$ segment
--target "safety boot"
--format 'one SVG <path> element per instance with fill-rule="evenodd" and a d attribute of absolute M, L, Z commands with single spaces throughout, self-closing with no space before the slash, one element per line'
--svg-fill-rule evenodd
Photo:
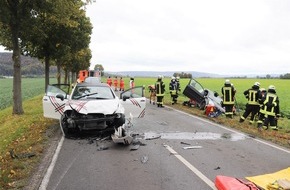
<path fill-rule="evenodd" d="M 276 126 L 271 126 L 271 129 L 274 130 L 278 130 L 278 127 Z"/>

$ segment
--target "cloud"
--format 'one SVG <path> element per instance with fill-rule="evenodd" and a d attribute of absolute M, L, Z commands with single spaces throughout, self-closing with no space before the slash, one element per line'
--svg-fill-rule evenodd
<path fill-rule="evenodd" d="M 195 71 L 225 74 L 282 74 L 290 72 L 290 58 L 289 54 L 290 46 L 290 1 L 286 0 L 245 0 L 241 1 L 223 0 L 206 0 L 200 1 L 184 0 L 180 1 L 174 0 L 97 0 L 86 7 L 87 13 L 94 27 L 90 46 L 93 56 L 91 63 L 92 67 L 96 64 L 102 64 L 106 71 Z"/>
<path fill-rule="evenodd" d="M 290 57 L 288 53 L 290 48 L 289 29 L 290 7 L 288 1 L 264 1 L 260 0 L 252 1 L 248 0 L 240 1 L 223 0 L 219 1 L 211 0 L 200 1 L 152 0 L 143 1 L 139 0 L 96 0 L 95 4 L 87 6 L 87 14 L 91 19 L 94 26 L 91 46 L 93 54 L 92 64 L 103 64 L 106 71 L 118 71 L 137 70 L 151 71 L 160 70 L 164 71 L 189 70 L 226 74 L 230 73 L 237 74 L 255 73 L 253 74 L 284 73 L 290 70 L 288 64 Z"/>

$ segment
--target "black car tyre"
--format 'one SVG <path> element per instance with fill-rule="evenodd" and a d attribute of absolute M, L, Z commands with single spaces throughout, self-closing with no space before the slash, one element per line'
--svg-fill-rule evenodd
<path fill-rule="evenodd" d="M 123 115 L 119 118 L 116 118 L 114 122 L 114 126 L 118 127 L 123 125 L 125 122 L 125 115 L 121 114 Z"/>
<path fill-rule="evenodd" d="M 65 138 L 69 137 L 70 133 L 70 130 L 67 125 L 68 125 L 66 121 L 66 117 L 67 116 L 63 115 L 61 117 L 61 124 L 60 122 L 62 132 L 63 132 L 64 137 L 67 137 Z"/>

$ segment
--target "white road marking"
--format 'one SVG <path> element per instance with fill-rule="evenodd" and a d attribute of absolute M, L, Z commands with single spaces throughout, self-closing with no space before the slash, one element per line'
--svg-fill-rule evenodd
<path fill-rule="evenodd" d="M 173 109 L 175 111 L 186 115 L 202 121 L 206 123 L 210 123 L 209 124 L 217 126 L 231 132 L 242 135 L 246 135 L 244 133 L 238 132 L 232 129 L 230 129 L 224 126 L 218 124 L 196 116 L 190 114 L 173 108 L 171 107 L 167 107 Z M 271 147 L 282 151 L 287 153 L 290 154 L 290 150 L 288 150 L 286 149 L 275 145 L 262 140 L 250 137 L 252 139 L 255 141 L 256 141 Z"/>
<path fill-rule="evenodd" d="M 39 190 L 46 190 L 52 173 L 58 157 L 60 151 L 63 144 L 64 138 L 63 136 L 58 144 L 57 148 L 51 162 L 50 166 L 49 166 L 45 175 L 43 179 L 39 188 Z"/>
<path fill-rule="evenodd" d="M 164 147 L 178 159 L 188 168 L 194 173 L 201 179 L 210 187 L 214 190 L 217 190 L 217 188 L 216 188 L 214 183 L 210 180 L 197 169 L 184 158 L 180 155 L 173 149 L 169 146 L 168 145 L 164 145 Z"/>

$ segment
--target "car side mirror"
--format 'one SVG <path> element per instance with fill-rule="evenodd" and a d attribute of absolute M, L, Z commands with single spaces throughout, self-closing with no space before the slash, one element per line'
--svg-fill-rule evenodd
<path fill-rule="evenodd" d="M 125 95 L 122 97 L 123 101 L 125 101 L 131 97 Z"/>
<path fill-rule="evenodd" d="M 63 101 L 65 98 L 63 94 L 57 94 L 56 97 L 57 98 L 61 99 Z"/>

